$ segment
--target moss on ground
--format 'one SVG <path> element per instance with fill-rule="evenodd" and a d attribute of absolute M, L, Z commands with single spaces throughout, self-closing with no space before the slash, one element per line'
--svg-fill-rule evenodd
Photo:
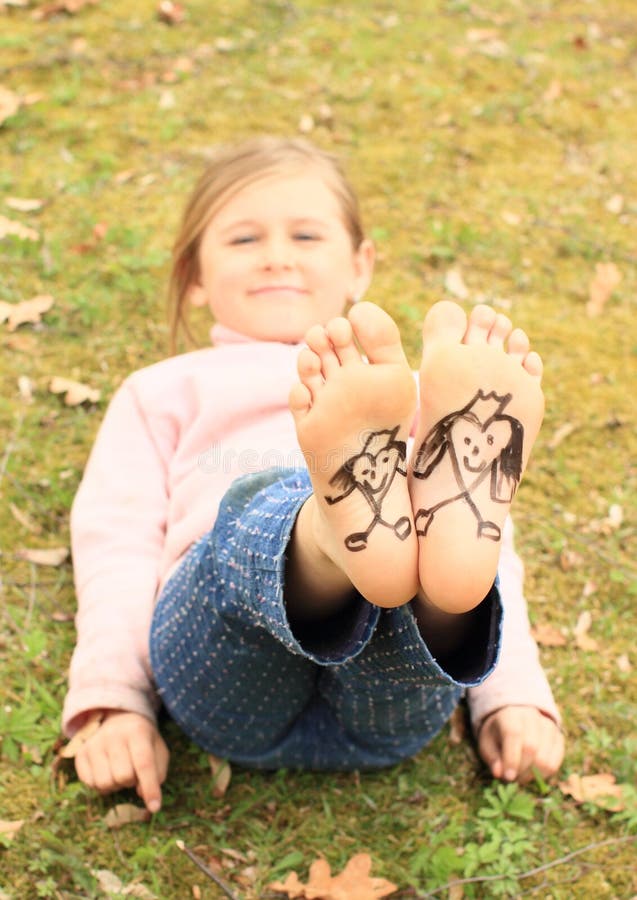
<path fill-rule="evenodd" d="M 304 873 L 315 855 L 324 854 L 335 869 L 360 848 L 370 851 L 377 872 L 421 894 L 469 871 L 453 848 L 496 845 L 496 860 L 485 850 L 474 875 L 505 874 L 504 880 L 465 885 L 465 896 L 633 897 L 635 805 L 622 818 L 593 806 L 578 807 L 555 789 L 525 790 L 532 818 L 519 820 L 505 809 L 507 797 L 499 801 L 467 743 L 451 745 L 446 732 L 415 759 L 384 773 L 360 776 L 238 773 L 223 801 L 212 798 L 205 758 L 168 728 L 174 759 L 164 811 L 149 825 L 110 832 L 101 819 L 112 801 L 92 797 L 66 772 L 51 773 L 74 625 L 70 566 L 40 569 L 18 558 L 18 548 L 68 546 L 68 509 L 103 409 L 121 378 L 166 354 L 164 291 L 175 217 L 212 143 L 257 132 L 296 133 L 304 115 L 314 117 L 311 137 L 342 156 L 362 196 L 368 228 L 380 251 L 372 296 L 401 323 L 404 341 L 414 365 L 419 347 L 419 324 L 431 302 L 446 295 L 447 271 L 462 271 L 469 305 L 480 298 L 511 314 L 546 358 L 547 422 L 517 506 L 518 541 L 525 560 L 533 621 L 571 632 L 581 612 L 590 612 L 597 652 L 548 646 L 541 653 L 565 716 L 569 740 L 565 772 L 613 772 L 619 781 L 635 785 L 637 41 L 632 0 L 351 1 L 344 6 L 297 0 L 190 0 L 183 23 L 172 28 L 157 17 L 155 2 L 104 2 L 37 20 L 38 6 L 0 3 L 0 85 L 19 95 L 24 102 L 0 127 L 0 214 L 38 230 L 41 240 L 0 239 L 0 302 L 49 293 L 56 298 L 40 326 L 0 327 L 0 819 L 26 822 L 0 855 L 0 892 L 14 899 L 104 897 L 91 871 L 111 869 L 126 883 L 142 882 L 162 900 L 190 897 L 198 884 L 205 899 L 223 895 L 175 847 L 176 837 L 204 855 L 226 858 L 225 876 L 244 897 L 264 896 L 266 883 L 293 867 Z M 615 262 L 623 277 L 601 316 L 589 319 L 585 307 L 597 262 Z M 47 390 L 51 375 L 78 378 L 103 392 L 96 406 L 69 408 Z M 515 875 L 597 841 L 617 841 L 518 882 Z M 492 801 L 503 804 L 494 838 L 479 815 Z M 41 211 L 16 212 L 6 198 L 41 198 Z M 33 401 L 21 399 L 17 381 L 26 375 L 33 385 Z M 528 848 L 516 838 L 515 822 L 525 821 Z M 612 505 L 623 510 L 623 522 L 606 525 Z"/>

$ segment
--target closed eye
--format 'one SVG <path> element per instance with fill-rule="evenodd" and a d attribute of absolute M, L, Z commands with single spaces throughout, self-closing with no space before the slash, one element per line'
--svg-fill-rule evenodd
<path fill-rule="evenodd" d="M 234 237 L 229 241 L 230 245 L 239 245 L 248 244 L 254 242 L 258 239 L 256 235 L 245 234 Z"/>
<path fill-rule="evenodd" d="M 295 241 L 317 241 L 321 239 L 320 236 L 316 233 L 305 231 L 300 231 L 294 233 L 293 237 Z"/>

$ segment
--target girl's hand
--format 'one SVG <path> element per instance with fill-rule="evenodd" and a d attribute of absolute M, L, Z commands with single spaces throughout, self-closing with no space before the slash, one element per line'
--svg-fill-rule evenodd
<path fill-rule="evenodd" d="M 507 781 L 517 781 L 522 784 L 532 780 L 535 768 L 543 778 L 548 778 L 558 771 L 564 756 L 564 736 L 554 720 L 544 715 L 536 707 L 511 705 L 500 709 L 489 715 L 484 722 L 478 735 L 478 747 L 480 754 L 495 778 Z"/>
<path fill-rule="evenodd" d="M 165 779 L 168 770 L 169 752 L 155 725 L 146 717 L 137 713 L 108 710 L 99 728 L 81 747 L 75 755 L 75 765 L 78 776 L 86 785 L 104 794 L 124 788 L 135 787 L 151 814 L 157 812 L 161 806 L 161 785 Z"/>

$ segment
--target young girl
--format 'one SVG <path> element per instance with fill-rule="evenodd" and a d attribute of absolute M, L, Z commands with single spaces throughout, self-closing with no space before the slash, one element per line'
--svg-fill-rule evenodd
<path fill-rule="evenodd" d="M 417 752 L 440 730 L 466 689 L 480 752 L 496 778 L 525 781 L 536 767 L 545 777 L 556 772 L 564 755 L 559 716 L 530 634 L 508 509 L 542 418 L 541 362 L 524 333 L 486 306 L 477 306 L 468 318 L 455 303 L 437 303 L 426 316 L 418 391 L 403 352 L 397 327 L 383 310 L 365 301 L 342 310 L 363 295 L 372 276 L 373 248 L 362 232 L 356 197 L 333 158 L 304 141 L 262 137 L 218 152 L 194 189 L 175 245 L 171 289 L 176 330 L 189 304 L 209 307 L 215 319 L 211 348 L 176 356 L 130 376 L 113 396 L 72 509 L 71 527 L 79 612 L 63 727 L 70 736 L 91 717 L 100 723 L 75 756 L 79 778 L 103 792 L 134 786 L 151 812 L 159 810 L 169 754 L 154 719 L 161 701 L 188 736 L 208 752 L 254 767 L 370 768 L 392 764 Z"/>

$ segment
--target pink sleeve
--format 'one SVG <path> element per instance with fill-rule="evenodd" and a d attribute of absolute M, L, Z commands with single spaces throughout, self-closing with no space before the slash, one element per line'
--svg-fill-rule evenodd
<path fill-rule="evenodd" d="M 515 552 L 513 541 L 513 526 L 509 518 L 504 532 L 499 566 L 500 594 L 504 611 L 500 659 L 494 672 L 480 686 L 468 689 L 467 694 L 473 730 L 476 734 L 486 716 L 500 708 L 510 705 L 534 706 L 561 725 L 561 718 L 546 676 L 540 662 L 538 648 L 531 635 L 526 602 L 523 592 L 523 564 Z"/>
<path fill-rule="evenodd" d="M 70 684 L 63 711 L 63 728 L 68 736 L 78 729 L 89 710 L 99 708 L 113 708 L 138 712 L 154 720 L 156 704 L 148 659 L 148 636 L 158 582 L 159 563 L 164 543 L 167 504 L 166 463 L 170 443 L 176 441 L 169 428 L 158 429 L 161 441 L 154 436 L 138 404 L 132 384 L 128 379 L 115 394 L 100 429 L 71 511 L 71 538 L 78 607 L 76 620 L 77 642 L 70 666 Z"/>

